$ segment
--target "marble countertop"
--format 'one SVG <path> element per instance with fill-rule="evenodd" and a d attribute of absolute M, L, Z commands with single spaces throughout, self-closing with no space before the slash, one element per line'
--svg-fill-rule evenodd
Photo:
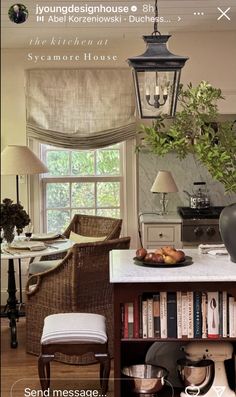
<path fill-rule="evenodd" d="M 164 268 L 146 267 L 135 264 L 133 259 L 135 256 L 135 250 L 114 250 L 110 252 L 110 283 L 137 283 L 160 282 L 225 282 L 236 282 L 236 263 L 231 262 L 229 255 L 215 257 L 208 254 L 199 254 L 197 249 L 185 249 L 184 251 L 186 255 L 192 257 L 192 265 L 180 267 Z"/>
<path fill-rule="evenodd" d="M 159 215 L 156 213 L 145 213 L 145 212 L 139 214 L 140 222 L 143 223 L 153 224 L 162 223 L 160 224 L 169 223 L 182 223 L 182 219 L 179 214 L 175 212 L 171 212 L 166 215 Z"/>

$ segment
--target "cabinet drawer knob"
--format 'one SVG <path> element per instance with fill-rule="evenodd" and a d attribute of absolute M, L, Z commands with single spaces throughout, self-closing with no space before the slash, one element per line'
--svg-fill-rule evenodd
<path fill-rule="evenodd" d="M 159 237 L 163 237 L 163 233 L 159 233 Z"/>

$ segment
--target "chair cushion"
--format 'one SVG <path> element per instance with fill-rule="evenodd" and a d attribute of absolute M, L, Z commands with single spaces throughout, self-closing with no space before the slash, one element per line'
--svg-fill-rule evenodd
<path fill-rule="evenodd" d="M 77 343 L 83 344 L 92 343 L 103 344 L 107 342 L 107 338 L 105 321 L 105 317 L 101 315 L 88 313 L 61 313 L 47 316 L 44 321 L 44 325 L 43 332 L 41 340 L 41 344 L 51 344 L 60 343 L 64 344 Z"/>
<path fill-rule="evenodd" d="M 99 237 L 93 236 L 86 236 L 80 235 L 71 231 L 70 234 L 69 239 L 74 242 L 77 243 L 81 244 L 82 243 L 89 243 L 103 241 L 108 237 L 106 236 Z"/>
<path fill-rule="evenodd" d="M 29 268 L 29 274 L 32 275 L 36 274 L 37 273 L 41 273 L 51 269 L 57 266 L 62 260 L 63 259 L 58 259 L 60 260 L 53 260 L 41 261 L 37 261 L 30 263 Z"/>

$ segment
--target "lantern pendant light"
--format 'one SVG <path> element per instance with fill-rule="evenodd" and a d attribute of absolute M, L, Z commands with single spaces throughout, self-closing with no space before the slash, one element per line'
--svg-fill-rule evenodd
<path fill-rule="evenodd" d="M 140 118 L 156 118 L 162 114 L 168 117 L 174 117 L 176 110 L 181 71 L 189 57 L 180 56 L 172 54 L 166 46 L 170 35 L 162 35 L 158 30 L 158 11 L 157 0 L 155 0 L 155 15 L 154 30 L 152 34 L 147 36 L 142 36 L 147 45 L 145 53 L 139 56 L 133 57 L 127 60 L 133 70 L 133 74 L 137 105 Z"/>

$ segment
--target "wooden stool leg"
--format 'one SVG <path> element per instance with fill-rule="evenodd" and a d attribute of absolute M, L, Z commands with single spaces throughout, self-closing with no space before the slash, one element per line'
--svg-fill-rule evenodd
<path fill-rule="evenodd" d="M 50 355 L 44 355 L 40 354 L 38 361 L 38 373 L 42 390 L 44 391 L 50 387 L 50 361 L 54 359 L 54 356 Z"/>
<path fill-rule="evenodd" d="M 50 362 L 46 362 L 46 374 L 48 382 L 48 387 L 50 387 Z"/>
<path fill-rule="evenodd" d="M 108 354 L 104 364 L 103 379 L 102 390 L 102 394 L 106 394 L 108 390 L 109 379 L 110 373 L 111 362 L 110 355 Z"/>
<path fill-rule="evenodd" d="M 100 383 L 102 390 L 102 394 L 105 395 L 107 394 L 108 388 L 110 372 L 110 364 L 111 362 L 109 353 L 105 354 L 98 355 L 100 354 L 95 355 L 96 359 L 99 361 L 100 365 Z"/>
<path fill-rule="evenodd" d="M 102 362 L 100 362 L 100 385 L 102 388 L 103 379 L 104 367 L 104 363 Z"/>

